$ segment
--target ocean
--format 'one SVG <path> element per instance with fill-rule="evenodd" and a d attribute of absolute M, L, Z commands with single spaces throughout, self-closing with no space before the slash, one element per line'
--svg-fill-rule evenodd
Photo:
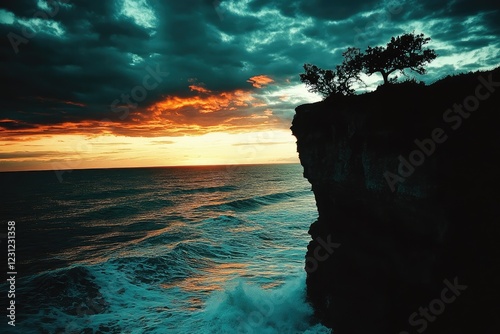
<path fill-rule="evenodd" d="M 53 171 L 0 173 L 2 206 L 0 210 L 3 271 L 8 272 L 6 250 L 8 221 L 15 221 L 15 298 L 6 298 L 10 285 L 4 281 L 0 286 L 3 314 L 0 333 L 240 333 L 244 334 L 305 333 L 331 333 L 328 329 L 314 322 L 312 309 L 305 301 L 304 257 L 310 237 L 307 233 L 309 226 L 318 216 L 310 183 L 302 177 L 302 167 L 296 164 L 239 166 L 143 168 L 76 170 L 58 175 Z M 9 325 L 5 310 L 11 299 L 15 300 L 15 327 Z"/>

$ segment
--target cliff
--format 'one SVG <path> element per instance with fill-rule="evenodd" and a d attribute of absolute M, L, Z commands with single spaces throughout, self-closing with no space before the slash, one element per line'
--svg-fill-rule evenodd
<path fill-rule="evenodd" d="M 498 211 L 500 206 L 500 67 L 492 71 L 472 73 L 446 78 L 428 86 L 408 83 L 379 88 L 374 92 L 349 97 L 336 97 L 320 102 L 297 107 L 292 127 L 305 177 L 309 180 L 314 191 L 319 217 L 310 227 L 311 241 L 306 255 L 307 295 L 320 320 L 337 334 L 418 333 L 490 333 L 498 331 L 495 319 L 499 313 L 500 289 L 498 283 L 500 223 Z"/>

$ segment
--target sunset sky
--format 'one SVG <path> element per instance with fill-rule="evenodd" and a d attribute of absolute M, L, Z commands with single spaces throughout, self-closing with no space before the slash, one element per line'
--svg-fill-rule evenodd
<path fill-rule="evenodd" d="M 361 47 L 383 45 L 393 36 L 414 31 L 433 38 L 428 47 L 434 48 L 439 56 L 429 67 L 429 74 L 418 79 L 430 83 L 449 74 L 496 67 L 500 59 L 500 5 L 492 0 L 458 0 L 445 2 L 430 0 L 375 1 L 371 0 L 336 1 L 328 0 L 231 0 L 213 1 L 191 0 L 117 0 L 95 1 L 73 0 L 17 0 L 1 2 L 0 9 L 2 89 L 0 93 L 0 171 L 19 170 L 52 170 L 109 167 L 298 162 L 294 138 L 289 130 L 296 105 L 322 100 L 320 96 L 309 93 L 299 79 L 303 63 L 312 63 L 324 68 L 332 68 L 342 60 L 341 54 L 349 46 Z M 365 79 L 371 90 L 381 81 L 381 77 L 375 75 Z"/>

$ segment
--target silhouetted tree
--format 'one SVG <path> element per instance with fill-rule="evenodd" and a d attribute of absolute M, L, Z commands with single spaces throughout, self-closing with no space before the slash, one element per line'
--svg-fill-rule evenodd
<path fill-rule="evenodd" d="M 391 82 L 389 75 L 396 71 L 400 71 L 404 74 L 404 69 L 409 69 L 417 73 L 422 74 L 426 73 L 425 65 L 435 59 L 437 56 L 434 50 L 428 49 L 423 49 L 423 46 L 429 42 L 431 38 L 425 38 L 423 34 L 408 33 L 401 36 L 392 37 L 390 41 L 385 48 L 378 46 L 373 48 L 369 46 L 366 50 L 364 55 L 362 55 L 364 72 L 368 75 L 378 72 L 383 76 L 384 84 Z"/>
<path fill-rule="evenodd" d="M 355 82 L 359 82 L 363 83 L 360 76 L 363 72 L 369 75 L 380 71 L 384 81 L 384 84 L 396 82 L 397 77 L 389 78 L 392 73 L 399 71 L 405 75 L 404 70 L 409 69 L 420 74 L 425 74 L 426 70 L 424 66 L 434 60 L 437 56 L 434 50 L 428 49 L 423 49 L 423 46 L 429 42 L 431 38 L 425 38 L 423 34 L 408 33 L 401 36 L 393 37 L 386 47 L 368 47 L 363 54 L 359 48 L 348 48 L 342 55 L 344 59 L 341 65 L 337 65 L 335 70 L 325 70 L 311 64 L 304 64 L 305 73 L 300 75 L 301 82 L 305 83 L 310 92 L 318 93 L 326 97 L 336 94 L 347 95 L 353 95 L 354 91 L 351 86 Z"/>
<path fill-rule="evenodd" d="M 335 81 L 335 75 L 334 71 L 330 70 L 324 70 L 314 65 L 310 64 L 304 64 L 305 74 L 300 74 L 300 78 L 301 82 L 305 83 L 308 88 L 308 91 L 315 93 L 319 93 L 325 97 L 327 97 L 333 94 L 338 93 L 338 89 L 337 84 Z"/>
<path fill-rule="evenodd" d="M 349 95 L 353 95 L 354 91 L 351 87 L 354 81 L 361 81 L 360 74 L 363 67 L 362 54 L 358 48 L 348 48 L 343 54 L 344 60 L 341 65 L 337 65 L 335 70 L 325 70 L 311 64 L 304 64 L 305 74 L 300 75 L 301 82 L 305 83 L 309 91 L 323 95 L 325 98 L 334 94 Z"/>
<path fill-rule="evenodd" d="M 354 91 L 351 87 L 352 83 L 357 81 L 359 82 L 363 82 L 361 78 L 360 79 L 360 74 L 363 68 L 363 56 L 359 48 L 348 48 L 342 55 L 344 59 L 342 64 L 336 66 L 336 71 L 338 90 L 341 93 L 345 95 L 353 95 Z"/>

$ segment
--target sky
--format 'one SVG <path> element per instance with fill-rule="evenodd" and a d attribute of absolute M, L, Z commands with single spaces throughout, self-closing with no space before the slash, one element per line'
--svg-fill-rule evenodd
<path fill-rule="evenodd" d="M 15 0 L 0 3 L 0 67 L 3 85 L 0 94 L 0 171 L 39 170 L 68 170 L 84 168 L 279 163 L 298 162 L 294 137 L 289 130 L 296 106 L 321 100 L 321 96 L 309 92 L 299 79 L 305 62 L 332 69 L 342 61 L 342 52 L 349 47 L 385 45 L 392 37 L 408 32 L 423 33 L 432 39 L 428 46 L 436 51 L 438 58 L 428 66 L 428 74 L 416 78 L 431 84 L 445 75 L 497 67 L 500 62 L 500 4 L 494 0 L 458 0 L 450 1 L 420 0 L 357 0 L 345 1 L 323 0 L 219 0 L 116 0 L 96 1 L 74 0 Z M 383 79 L 377 74 L 364 78 L 369 89 L 374 89 Z"/>

